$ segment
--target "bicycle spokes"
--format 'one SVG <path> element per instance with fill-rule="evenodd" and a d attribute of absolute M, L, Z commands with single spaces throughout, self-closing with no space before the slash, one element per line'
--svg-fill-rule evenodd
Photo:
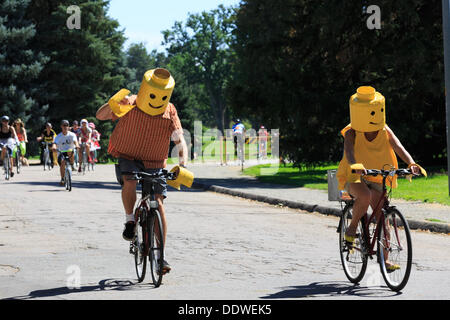
<path fill-rule="evenodd" d="M 412 248 L 409 228 L 405 219 L 397 210 L 392 210 L 385 215 L 384 224 L 380 231 L 378 239 L 378 253 L 381 271 L 386 283 L 392 290 L 397 291 L 401 290 L 406 284 L 408 280 L 411 268 L 412 260 Z"/>

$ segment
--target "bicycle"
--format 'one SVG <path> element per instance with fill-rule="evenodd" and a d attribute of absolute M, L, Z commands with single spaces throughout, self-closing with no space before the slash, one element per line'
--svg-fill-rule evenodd
<path fill-rule="evenodd" d="M 412 244 L 409 226 L 407 221 L 395 206 L 390 206 L 389 201 L 392 189 L 388 193 L 386 186 L 386 179 L 395 175 L 401 176 L 414 175 L 410 169 L 394 169 L 390 170 L 367 170 L 367 175 L 372 176 L 382 175 L 382 182 L 383 190 L 375 208 L 371 215 L 367 214 L 359 221 L 356 236 L 352 245 L 345 241 L 344 236 L 352 218 L 354 199 L 352 198 L 343 200 L 345 203 L 337 230 L 339 234 L 339 246 L 341 262 L 345 273 L 350 282 L 355 283 L 359 283 L 364 276 L 367 266 L 368 258 L 372 259 L 376 255 L 384 281 L 390 289 L 397 292 L 403 289 L 407 283 L 410 275 L 412 263 Z M 388 259 L 393 264 L 400 266 L 400 268 L 395 270 L 389 270 L 386 265 Z M 375 244 L 377 247 L 375 251 Z"/>
<path fill-rule="evenodd" d="M 22 161 L 21 158 L 22 158 L 20 145 L 19 144 L 16 148 L 16 150 L 15 155 L 16 155 L 15 159 L 16 163 L 16 169 L 18 174 L 20 174 L 21 169 L 22 165 Z"/>
<path fill-rule="evenodd" d="M 52 161 L 50 155 L 50 148 L 49 143 L 45 142 L 44 141 L 45 146 L 44 148 L 43 163 L 44 171 L 46 170 L 46 166 L 49 171 L 52 169 Z"/>
<path fill-rule="evenodd" d="M 245 139 L 243 135 L 244 134 L 236 134 L 234 138 L 235 139 L 237 158 L 238 156 L 238 163 L 241 167 L 241 171 L 243 171 L 244 167 L 245 147 Z"/>
<path fill-rule="evenodd" d="M 63 177 L 65 189 L 69 191 L 69 193 L 72 189 L 72 171 L 70 162 L 70 158 L 67 152 L 62 152 L 63 158 L 65 159 L 62 159 L 61 163 L 61 165 L 63 160 L 65 163 L 65 170 L 64 179 Z"/>
<path fill-rule="evenodd" d="M 6 146 L 7 150 L 6 149 L 5 156 L 3 159 L 3 165 L 5 177 L 5 180 L 9 180 L 11 171 L 12 171 L 11 166 L 10 158 L 11 158 L 8 148 L 9 148 L 7 144 Z M 2 150 L 5 145 L 1 143 L 0 144 L 0 150 Z"/>
<path fill-rule="evenodd" d="M 83 175 L 84 175 L 86 171 L 86 167 L 87 167 L 89 171 L 89 169 L 88 156 L 86 150 L 86 142 L 82 142 L 80 147 L 82 148 L 82 160 L 81 167 Z"/>
<path fill-rule="evenodd" d="M 90 171 L 94 171 L 95 161 L 96 160 L 95 151 L 90 151 L 91 161 L 92 162 L 88 163 L 88 169 L 90 169 Z"/>
<path fill-rule="evenodd" d="M 136 272 L 139 282 L 143 281 L 146 273 L 147 257 L 149 258 L 152 280 L 155 287 L 159 287 L 162 281 L 163 274 L 164 246 L 164 236 L 162 223 L 160 213 L 158 209 L 159 205 L 155 198 L 155 194 L 153 184 L 155 179 L 164 177 L 169 180 L 176 180 L 176 174 L 163 169 L 161 174 L 151 174 L 144 172 L 130 172 L 134 176 L 128 180 L 137 180 L 141 186 L 141 198 L 137 203 L 135 210 L 136 232 L 134 239 L 130 243 L 130 253 L 134 255 Z"/>

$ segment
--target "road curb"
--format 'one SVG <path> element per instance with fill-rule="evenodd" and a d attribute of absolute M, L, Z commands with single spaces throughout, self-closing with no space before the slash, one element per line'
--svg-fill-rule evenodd
<path fill-rule="evenodd" d="M 295 209 L 298 209 L 310 212 L 317 212 L 322 214 L 340 217 L 341 213 L 340 209 L 318 205 L 310 204 L 304 202 L 287 200 L 271 197 L 249 193 L 215 185 L 212 185 L 194 182 L 192 188 L 215 192 L 239 197 L 251 200 L 267 203 L 273 205 L 283 206 Z M 407 219 L 410 229 L 415 230 L 424 230 L 439 233 L 450 234 L 450 224 L 431 222 L 411 219 Z"/>

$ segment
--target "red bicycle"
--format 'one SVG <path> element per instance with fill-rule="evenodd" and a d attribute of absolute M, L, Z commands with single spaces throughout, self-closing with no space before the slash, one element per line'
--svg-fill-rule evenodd
<path fill-rule="evenodd" d="M 386 182 L 387 177 L 396 175 L 402 177 L 409 175 L 414 175 L 410 169 L 394 169 L 390 170 L 367 170 L 367 175 L 373 176 L 382 175 L 383 192 L 372 214 L 367 214 L 359 221 L 355 241 L 351 245 L 343 238 L 352 218 L 354 199 L 344 200 L 345 204 L 342 213 L 337 231 L 339 235 L 339 245 L 341 261 L 347 278 L 353 283 L 359 283 L 364 276 L 367 266 L 368 258 L 372 259 L 376 255 L 383 278 L 390 289 L 397 292 L 404 288 L 409 278 L 412 264 L 412 245 L 410 231 L 407 221 L 395 206 L 390 206 L 389 200 L 392 189 L 387 193 Z"/>

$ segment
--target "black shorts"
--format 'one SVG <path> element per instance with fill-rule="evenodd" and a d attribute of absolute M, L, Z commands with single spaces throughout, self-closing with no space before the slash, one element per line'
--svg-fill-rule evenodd
<path fill-rule="evenodd" d="M 72 166 L 74 163 L 74 156 L 73 158 L 74 152 L 72 151 L 68 152 L 59 152 L 58 156 L 57 161 L 60 167 L 63 159 L 65 159 L 64 153 L 65 154 L 69 157 L 69 161 Z M 50 155 L 52 155 L 52 151 L 50 149 Z"/>
<path fill-rule="evenodd" d="M 119 158 L 116 167 L 116 177 L 119 183 L 123 185 L 122 175 L 131 175 L 131 172 L 136 171 L 143 171 L 150 174 L 160 173 L 164 168 L 152 169 L 148 168 L 146 169 L 142 161 L 134 160 L 130 160 L 122 158 Z M 162 195 L 165 199 L 167 196 L 167 183 L 166 178 L 158 178 L 154 180 L 154 185 L 153 183 L 155 194 Z"/>

